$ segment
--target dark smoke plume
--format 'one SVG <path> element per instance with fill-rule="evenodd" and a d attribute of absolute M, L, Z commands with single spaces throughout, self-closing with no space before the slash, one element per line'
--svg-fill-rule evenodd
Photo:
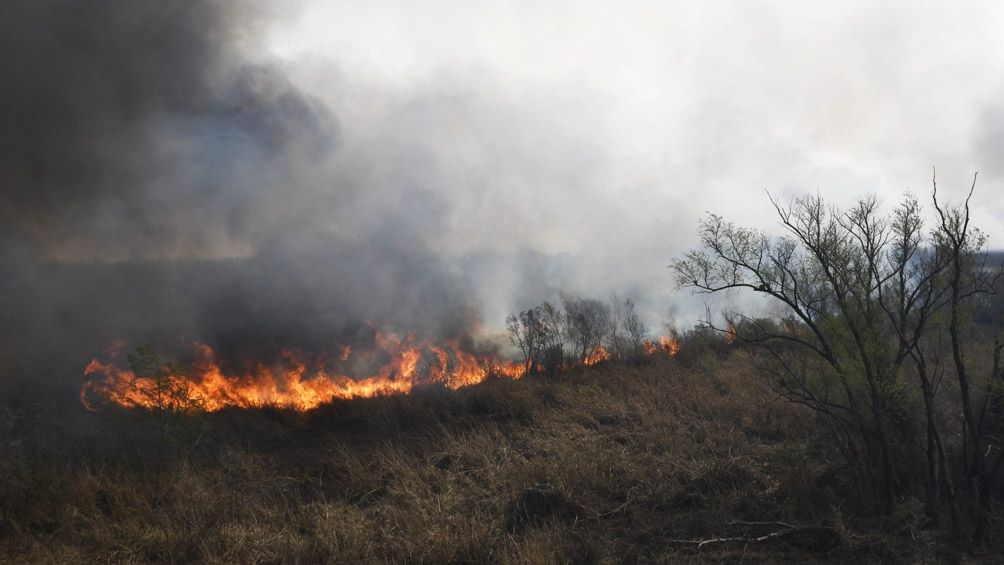
<path fill-rule="evenodd" d="M 365 187 L 342 181 L 326 162 L 340 145 L 336 117 L 313 99 L 297 90 L 274 63 L 255 57 L 251 47 L 263 26 L 251 2 L 130 0 L 12 0 L 0 4 L 0 262 L 4 272 L 0 293 L 0 378 L 68 376 L 79 381 L 82 364 L 112 338 L 159 344 L 186 339 L 208 342 L 237 357 L 268 344 L 319 347 L 366 333 L 371 321 L 405 331 L 457 336 L 475 320 L 463 276 L 425 247 L 421 233 L 441 205 L 420 194 L 388 204 L 367 230 L 347 236 L 324 230 L 325 210 L 346 214 Z"/>
<path fill-rule="evenodd" d="M 288 85 L 277 70 L 252 60 L 240 50 L 241 38 L 258 33 L 260 26 L 247 3 L 203 1 L 107 0 L 80 2 L 65 0 L 14 0 L 0 4 L 0 123 L 0 186 L 0 225 L 7 240 L 49 259 L 127 259 L 171 256 L 182 257 L 205 251 L 225 252 L 228 244 L 246 241 L 262 218 L 257 211 L 273 196 L 294 155 L 325 153 L 335 141 L 334 119 Z"/>

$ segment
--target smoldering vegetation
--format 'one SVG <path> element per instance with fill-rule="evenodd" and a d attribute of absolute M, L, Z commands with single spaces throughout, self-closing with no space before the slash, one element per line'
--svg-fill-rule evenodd
<path fill-rule="evenodd" d="M 1 302 L 7 319 L 0 332 L 8 363 L 37 373 L 36 378 L 65 381 L 66 370 L 80 374 L 90 357 L 99 354 L 112 340 L 126 340 L 133 345 L 148 343 L 168 352 L 176 352 L 186 340 L 196 340 L 216 347 L 223 357 L 253 363 L 261 360 L 258 353 L 278 346 L 323 351 L 337 344 L 358 344 L 360 335 L 375 330 L 367 321 L 380 321 L 395 331 L 433 336 L 458 336 L 469 330 L 477 320 L 463 298 L 470 295 L 459 277 L 447 277 L 429 257 L 376 257 L 371 249 L 355 250 L 344 247 L 328 253 L 285 253 L 248 259 L 74 265 L 51 263 L 39 264 L 8 285 Z M 393 292 L 396 280 L 408 280 L 408 292 Z M 379 289 L 379 301 L 371 299 L 375 289 Z M 8 379 L 19 376 L 11 370 Z"/>
<path fill-rule="evenodd" d="M 360 189 L 326 176 L 322 163 L 339 144 L 338 120 L 330 111 L 293 87 L 274 63 L 251 56 L 242 43 L 262 31 L 262 6 L 213 2 L 139 2 L 107 0 L 85 4 L 58 1 L 13 1 L 0 6 L 0 122 L 0 241 L 3 386 L 71 390 L 87 360 L 116 338 L 170 349 L 184 339 L 210 342 L 235 362 L 256 362 L 267 345 L 322 348 L 335 339 L 346 340 L 371 321 L 405 332 L 460 335 L 472 322 L 470 292 L 454 266 L 448 266 L 425 246 L 416 222 L 393 217 L 403 210 L 392 205 L 371 231 L 350 237 L 318 234 L 318 222 L 332 221 L 331 207 L 349 206 Z M 320 184 L 325 186 L 322 210 L 317 212 Z"/>
<path fill-rule="evenodd" d="M 3 310 L 2 347 L 6 362 L 5 382 L 15 378 L 42 386 L 60 386 L 86 355 L 115 337 L 138 340 L 196 338 L 201 330 L 223 334 L 233 316 L 249 317 L 255 308 L 235 306 L 265 286 L 266 272 L 283 270 L 277 265 L 192 260 L 248 254 L 248 246 L 279 238 L 274 211 L 293 209 L 274 205 L 294 177 L 300 159 L 318 159 L 338 143 L 338 123 L 331 113 L 292 87 L 274 64 L 249 57 L 240 42 L 261 30 L 261 12 L 250 5 L 209 2 L 131 2 L 107 0 L 85 4 L 55 0 L 38 2 L 13 1 L 0 6 L 0 122 L 0 262 L 4 274 L 0 306 Z M 201 321 L 220 313 L 223 326 L 205 327 Z"/>
<path fill-rule="evenodd" d="M 85 5 L 63 0 L 15 0 L 0 7 L 0 190 L 0 346 L 2 386 L 11 390 L 40 389 L 72 397 L 86 362 L 115 340 L 125 340 L 130 347 L 146 343 L 171 356 L 184 340 L 208 343 L 231 364 L 253 364 L 282 347 L 324 350 L 334 343 L 358 344 L 378 328 L 434 338 L 472 335 L 480 324 L 500 328 L 506 315 L 567 290 L 603 297 L 611 289 L 591 287 L 586 259 L 517 247 L 517 251 L 445 249 L 453 203 L 439 191 L 420 183 L 437 180 L 438 165 L 421 145 L 377 147 L 372 151 L 396 153 L 392 158 L 361 162 L 352 155 L 342 158 L 343 133 L 337 111 L 295 86 L 277 63 L 256 49 L 273 9 L 258 3 L 99 0 Z M 371 168 L 390 168 L 385 177 L 372 177 Z"/>
<path fill-rule="evenodd" d="M 25 259 L 3 282 L 0 303 L 6 321 L 0 325 L 0 385 L 9 397 L 56 399 L 75 404 L 89 360 L 106 357 L 110 345 L 122 341 L 126 352 L 147 344 L 167 358 L 191 362 L 192 343 L 210 345 L 225 371 L 242 375 L 257 365 L 279 362 L 283 348 L 335 358 L 344 347 L 373 350 L 377 332 L 417 336 L 432 343 L 458 339 L 459 346 L 472 353 L 508 354 L 505 333 L 486 331 L 485 326 L 500 326 L 503 320 L 484 320 L 481 282 L 522 269 L 516 301 L 527 303 L 557 294 L 573 273 L 570 259 L 549 257 L 526 250 L 516 255 L 484 255 L 447 262 L 433 255 L 397 245 L 347 244 L 337 239 L 314 238 L 278 244 L 253 257 L 232 259 L 69 263 Z"/>

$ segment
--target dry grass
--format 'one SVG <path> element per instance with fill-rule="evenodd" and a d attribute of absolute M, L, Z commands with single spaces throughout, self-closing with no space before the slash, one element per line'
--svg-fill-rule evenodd
<path fill-rule="evenodd" d="M 72 425 L 40 420 L 36 406 L 0 413 L 2 522 L 0 528 L 0 559 L 17 562 L 394 563 L 545 563 L 855 561 L 937 561 L 953 554 L 950 548 L 907 526 L 898 534 L 860 535 L 832 477 L 840 459 L 816 428 L 814 417 L 797 406 L 778 402 L 752 374 L 748 361 L 738 355 L 696 357 L 684 364 L 672 358 L 642 366 L 612 364 L 550 379 L 494 380 L 458 392 L 427 388 L 412 395 L 332 404 L 305 415 L 277 409 L 241 410 L 161 421 L 137 412 L 80 413 Z M 769 532 L 763 521 L 834 526 L 833 536 L 800 536 L 763 544 L 718 544 L 701 550 L 681 541 Z"/>

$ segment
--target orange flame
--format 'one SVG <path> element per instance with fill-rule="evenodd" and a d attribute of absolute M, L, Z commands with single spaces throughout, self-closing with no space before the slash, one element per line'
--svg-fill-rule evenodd
<path fill-rule="evenodd" d="M 657 343 L 652 340 L 645 339 L 643 343 L 644 350 L 647 355 L 652 355 L 660 351 L 664 351 L 670 356 L 675 356 L 679 351 L 679 342 L 674 336 L 660 336 Z"/>
<path fill-rule="evenodd" d="M 606 360 L 610 358 L 606 351 L 602 346 L 598 346 L 593 352 L 593 353 L 586 358 L 583 365 L 591 366 Z"/>
<path fill-rule="evenodd" d="M 457 338 L 440 345 L 418 340 L 412 334 L 403 339 L 395 334 L 376 331 L 374 335 L 375 349 L 362 351 L 338 344 L 336 358 L 350 367 L 355 360 L 364 364 L 388 358 L 367 377 L 353 377 L 328 367 L 327 356 L 315 356 L 313 361 L 301 351 L 281 349 L 281 363 L 269 365 L 261 363 L 243 374 L 230 374 L 222 368 L 213 349 L 208 345 L 193 343 L 195 361 L 186 367 L 176 364 L 155 365 L 139 373 L 117 366 L 115 360 L 125 343 L 118 340 L 105 349 L 107 361 L 91 360 L 84 372 L 90 379 L 81 389 L 80 398 L 85 407 L 95 411 L 95 401 L 112 402 L 123 406 L 191 412 L 198 411 L 217 411 L 229 406 L 248 407 L 272 405 L 306 411 L 336 399 L 348 399 L 410 392 L 414 386 L 437 384 L 453 389 L 477 384 L 490 377 L 518 379 L 525 373 L 523 364 L 500 360 L 492 355 L 479 356 L 462 349 Z M 662 336 L 657 343 L 646 339 L 644 343 L 645 353 L 650 355 L 662 350 L 671 356 L 678 352 L 679 344 L 675 338 Z M 593 365 L 611 358 L 606 350 L 599 346 L 584 364 Z"/>
<path fill-rule="evenodd" d="M 82 387 L 80 399 L 88 409 L 94 410 L 94 398 L 126 406 L 191 411 L 216 411 L 228 406 L 248 407 L 270 405 L 306 410 L 336 399 L 347 399 L 408 392 L 416 385 L 439 384 L 454 389 L 479 383 L 491 375 L 516 379 L 522 375 L 522 367 L 490 357 L 480 358 L 459 348 L 458 340 L 451 340 L 440 346 L 416 341 L 412 335 L 403 341 L 396 335 L 376 333 L 376 345 L 391 359 L 368 378 L 356 378 L 328 371 L 323 359 L 310 364 L 302 353 L 283 349 L 281 366 L 258 365 L 245 375 L 225 375 L 210 346 L 193 344 L 197 358 L 186 371 L 173 364 L 156 368 L 151 375 L 137 375 L 133 371 L 117 367 L 112 361 L 118 350 L 109 352 L 110 360 L 106 364 L 94 358 L 84 371 L 93 378 Z M 346 346 L 338 356 L 341 360 L 349 360 L 351 353 Z"/>

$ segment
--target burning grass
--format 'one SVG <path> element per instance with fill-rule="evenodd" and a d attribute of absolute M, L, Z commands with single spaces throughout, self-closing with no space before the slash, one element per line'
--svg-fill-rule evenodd
<path fill-rule="evenodd" d="M 128 356 L 128 368 L 119 362 L 125 342 L 115 341 L 106 348 L 105 360 L 93 358 L 84 371 L 89 378 L 80 391 L 80 401 L 90 410 L 97 410 L 98 403 L 186 412 L 218 411 L 231 406 L 243 407 L 278 406 L 302 411 L 316 408 L 331 401 L 408 393 L 414 388 L 432 385 L 455 389 L 478 384 L 489 378 L 518 379 L 526 373 L 524 365 L 502 360 L 492 352 L 475 354 L 462 347 L 459 337 L 437 345 L 410 335 L 406 338 L 377 331 L 373 337 L 373 347 L 362 349 L 339 345 L 340 353 L 313 355 L 290 349 L 281 349 L 278 363 L 260 362 L 243 371 L 228 370 L 209 345 L 193 343 L 189 347 L 194 358 L 189 364 L 163 363 L 151 347 L 144 346 Z M 674 338 L 662 337 L 655 341 L 644 340 L 645 356 L 675 355 L 680 347 Z M 588 366 L 615 360 L 604 348 L 599 347 L 580 364 Z M 359 376 L 359 367 L 363 367 L 365 376 Z M 569 362 L 565 370 L 575 367 Z"/>
<path fill-rule="evenodd" d="M 271 405 L 301 410 L 309 410 L 336 399 L 351 399 L 410 392 L 413 387 L 436 384 L 454 389 L 478 383 L 490 375 L 517 379 L 521 374 L 520 367 L 491 355 L 478 356 L 463 349 L 456 338 L 438 346 L 411 336 L 403 339 L 396 335 L 376 332 L 373 339 L 375 347 L 359 353 L 344 345 L 337 356 L 313 355 L 290 349 L 281 349 L 280 361 L 270 364 L 260 363 L 240 374 L 226 370 L 210 346 L 196 343 L 191 345 L 195 359 L 189 364 L 163 363 L 150 347 L 143 347 L 128 357 L 129 367 L 125 368 L 116 362 L 125 343 L 116 341 L 107 349 L 107 361 L 93 359 L 84 371 L 91 378 L 81 389 L 80 400 L 89 410 L 96 410 L 95 400 L 124 406 L 186 411 L 217 411 L 229 406 L 252 407 Z M 345 371 L 354 365 L 372 368 L 372 374 L 364 377 L 351 376 Z"/>
<path fill-rule="evenodd" d="M 689 362 L 662 356 L 642 365 L 606 362 L 555 377 L 497 378 L 454 390 L 439 382 L 415 387 L 410 394 L 331 401 L 307 412 L 271 405 L 190 414 L 119 407 L 54 416 L 32 406 L 5 410 L 0 418 L 3 517 L 0 526 L 1 560 L 37 562 L 405 562 L 590 563 L 702 561 L 917 561 L 953 555 L 907 514 L 883 534 L 860 535 L 833 473 L 838 460 L 808 411 L 777 401 L 751 373 L 749 361 L 738 354 L 689 356 Z M 685 541 L 762 534 L 774 523 L 825 526 L 829 536 L 797 536 L 756 544 L 717 543 L 700 549 Z"/>

